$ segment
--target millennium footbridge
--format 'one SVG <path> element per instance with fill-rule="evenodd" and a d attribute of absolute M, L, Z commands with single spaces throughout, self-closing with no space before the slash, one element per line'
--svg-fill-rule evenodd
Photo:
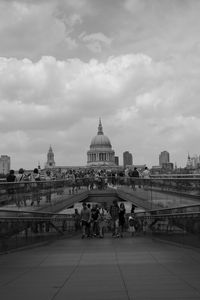
<path fill-rule="evenodd" d="M 59 180 L 32 182 L 0 183 L 0 280 L 2 299 L 37 299 L 102 299 L 200 299 L 200 198 L 200 176 L 194 175 L 186 175 L 166 176 L 153 176 L 145 181 L 139 178 L 119 177 L 102 177 L 98 183 L 95 179 L 77 178 L 73 183 L 69 180 Z M 123 239 L 113 239 L 110 230 L 110 225 L 105 230 L 104 239 L 81 239 L 81 232 L 75 228 L 74 209 L 75 205 L 82 202 L 97 203 L 108 208 L 114 200 L 135 205 L 134 215 L 139 224 L 137 233 L 133 238 L 128 231 L 128 223 Z M 127 209 L 126 220 L 131 213 Z"/>

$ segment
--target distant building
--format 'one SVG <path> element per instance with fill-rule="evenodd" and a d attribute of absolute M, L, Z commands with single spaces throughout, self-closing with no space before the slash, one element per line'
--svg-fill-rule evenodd
<path fill-rule="evenodd" d="M 133 165 L 133 160 L 132 155 L 129 151 L 125 151 L 124 153 L 123 151 L 123 165 L 125 169 L 128 165 L 131 166 Z"/>
<path fill-rule="evenodd" d="M 10 171 L 10 157 L 6 155 L 1 155 L 0 160 L 0 174 L 8 174 Z"/>
<path fill-rule="evenodd" d="M 47 161 L 45 165 L 46 170 L 48 168 L 55 168 L 55 164 L 54 155 L 51 145 L 47 154 Z"/>
<path fill-rule="evenodd" d="M 194 155 L 192 158 L 189 154 L 188 152 L 188 154 L 186 166 L 187 169 L 199 169 L 200 165 L 200 156 Z"/>
<path fill-rule="evenodd" d="M 162 170 L 164 171 L 171 172 L 174 168 L 174 167 L 173 163 L 167 162 L 169 163 L 163 163 L 162 166 Z"/>
<path fill-rule="evenodd" d="M 170 157 L 169 152 L 165 151 L 162 151 L 159 156 L 159 165 L 162 167 L 163 164 L 166 164 L 170 162 Z"/>
<path fill-rule="evenodd" d="M 115 162 L 116 166 L 119 166 L 119 157 L 117 156 L 115 156 Z"/>
<path fill-rule="evenodd" d="M 160 174 L 162 169 L 162 167 L 160 166 L 152 166 L 151 170 L 151 174 L 156 175 Z"/>

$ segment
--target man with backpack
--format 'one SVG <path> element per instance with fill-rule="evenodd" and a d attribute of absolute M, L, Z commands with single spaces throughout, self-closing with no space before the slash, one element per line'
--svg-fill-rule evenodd
<path fill-rule="evenodd" d="M 137 182 L 140 188 L 139 178 L 140 176 L 138 169 L 137 171 L 137 167 L 134 167 L 134 170 L 129 173 L 131 184 L 133 190 L 136 190 L 136 184 Z"/>

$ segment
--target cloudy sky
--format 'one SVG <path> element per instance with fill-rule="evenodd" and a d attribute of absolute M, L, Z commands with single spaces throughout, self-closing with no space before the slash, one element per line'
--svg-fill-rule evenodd
<path fill-rule="evenodd" d="M 200 19 L 200 0 L 19 0 L 0 0 L 0 155 L 5 154 L 11 156 L 11 167 L 16 169 L 20 167 L 32 168 L 39 163 L 44 166 L 48 149 L 52 145 L 57 165 L 86 165 L 86 156 L 92 137 L 96 135 L 99 117 L 101 116 L 104 132 L 110 139 L 114 150 L 122 162 L 122 153 L 126 150 L 132 152 L 135 165 L 145 163 L 150 167 L 158 164 L 159 153 L 164 150 L 169 151 L 171 161 L 185 167 L 188 151 L 191 155 L 200 154 Z"/>

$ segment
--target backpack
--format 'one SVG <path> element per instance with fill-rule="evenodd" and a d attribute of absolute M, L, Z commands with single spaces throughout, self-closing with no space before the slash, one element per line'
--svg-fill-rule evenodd
<path fill-rule="evenodd" d="M 138 170 L 134 170 L 132 173 L 132 177 L 139 177 L 139 173 Z"/>

